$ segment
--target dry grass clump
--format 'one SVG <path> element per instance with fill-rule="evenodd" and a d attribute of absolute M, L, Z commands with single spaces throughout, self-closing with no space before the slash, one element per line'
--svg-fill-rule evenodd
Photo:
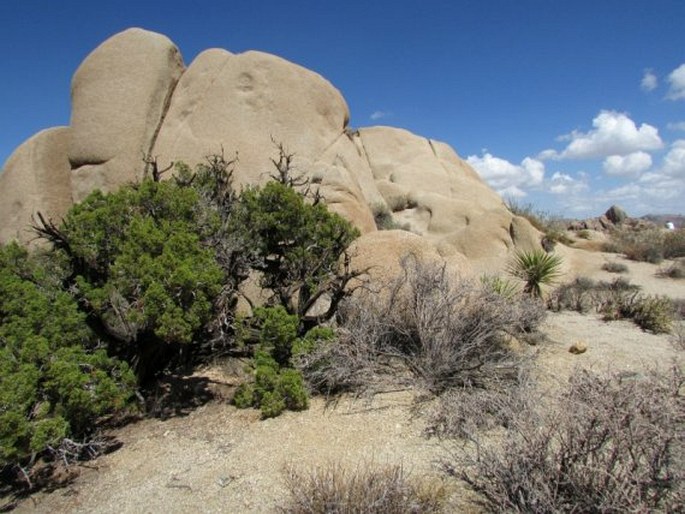
<path fill-rule="evenodd" d="M 375 223 L 378 230 L 404 230 L 409 231 L 409 224 L 401 224 L 396 222 L 389 207 L 385 203 L 379 202 L 371 205 L 371 208 Z"/>
<path fill-rule="evenodd" d="M 401 514 L 434 513 L 443 512 L 446 495 L 445 489 L 440 483 L 415 480 L 399 465 L 376 467 L 367 464 L 351 470 L 338 465 L 317 468 L 307 474 L 291 469 L 286 472 L 285 479 L 290 495 L 289 503 L 280 511 L 290 514 Z"/>
<path fill-rule="evenodd" d="M 624 273 L 628 272 L 628 268 L 625 264 L 614 261 L 610 261 L 602 264 L 602 270 L 612 273 Z"/>
<path fill-rule="evenodd" d="M 568 387 L 555 402 L 545 402 L 543 408 L 528 407 L 510 414 L 504 435 L 486 442 L 481 435 L 470 438 L 477 448 L 475 452 L 456 451 L 445 463 L 446 470 L 462 479 L 474 490 L 481 494 L 486 507 L 495 512 L 675 512 L 685 504 L 685 378 L 677 365 L 668 373 L 651 372 L 645 376 L 597 375 L 587 371 L 577 371 L 572 375 Z"/>
<path fill-rule="evenodd" d="M 657 271 L 657 275 L 664 278 L 681 279 L 685 278 L 685 260 L 680 259 L 675 261 L 669 265 L 661 268 Z"/>
<path fill-rule="evenodd" d="M 685 321 L 681 320 L 676 322 L 672 331 L 671 338 L 671 343 L 673 347 L 677 350 L 681 351 L 685 351 Z"/>
<path fill-rule="evenodd" d="M 358 296 L 341 310 L 341 321 L 336 342 L 320 347 L 306 356 L 298 365 L 314 388 L 325 392 L 367 387 L 385 379 L 420 385 L 437 394 L 454 387 L 486 387 L 490 384 L 516 380 L 524 358 L 507 344 L 507 336 L 535 330 L 544 317 L 545 309 L 542 303 L 523 294 L 508 298 L 471 281 L 450 279 L 443 265 L 423 263 L 411 255 L 403 260 L 403 275 L 380 294 Z"/>
<path fill-rule="evenodd" d="M 463 439 L 470 439 L 476 437 L 479 433 L 501 427 L 506 427 L 510 425 L 518 413 L 530 408 L 529 402 L 533 397 L 531 393 L 531 383 L 528 370 L 524 369 L 519 375 L 517 387 L 511 387 L 511 384 L 502 384 L 503 387 L 493 387 L 489 389 L 475 388 L 464 388 L 450 390 L 441 396 L 435 406 L 429 413 L 429 421 L 426 431 L 427 435 L 450 439 L 456 438 Z"/>

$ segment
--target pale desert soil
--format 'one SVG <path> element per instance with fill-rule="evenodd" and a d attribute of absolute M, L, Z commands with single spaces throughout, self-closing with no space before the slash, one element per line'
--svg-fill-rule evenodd
<path fill-rule="evenodd" d="M 221 398 L 223 389 L 218 385 L 219 397 L 184 416 L 173 417 L 167 420 L 149 419 L 119 429 L 114 435 L 124 444 L 118 451 L 101 457 L 80 469 L 80 476 L 68 487 L 49 493 L 38 493 L 22 502 L 15 512 L 181 513 L 196 512 L 274 512 L 286 496 L 282 472 L 288 465 L 302 470 L 334 462 L 353 467 L 363 463 L 382 465 L 400 463 L 415 476 L 442 480 L 437 464 L 444 453 L 439 441 L 424 436 L 426 422 L 415 402 L 417 393 L 410 391 L 388 392 L 370 400 L 345 398 L 332 405 L 319 398 L 313 399 L 310 410 L 300 413 L 289 412 L 276 419 L 260 421 L 255 411 L 238 411 Z M 615 370 L 634 372 L 656 366 L 668 366 L 677 353 L 669 342 L 669 336 L 645 333 L 629 321 L 603 322 L 596 316 L 564 312 L 550 314 L 544 328 L 548 340 L 529 351 L 539 351 L 537 368 L 541 384 L 550 388 L 562 383 L 575 366 L 590 367 L 598 371 Z M 625 276 L 649 293 L 685 298 L 685 281 L 657 278 L 654 265 L 624 261 L 631 271 Z M 621 259 L 613 255 L 583 253 L 586 259 L 572 264 L 582 274 L 610 280 L 617 276 L 599 270 L 604 261 Z M 450 511 L 475 513 L 477 509 L 460 486 L 446 481 L 446 485 L 453 493 Z M 220 366 L 206 372 L 216 383 L 231 381 Z M 577 356 L 568 352 L 569 345 L 581 340 L 588 345 L 588 352 Z"/>

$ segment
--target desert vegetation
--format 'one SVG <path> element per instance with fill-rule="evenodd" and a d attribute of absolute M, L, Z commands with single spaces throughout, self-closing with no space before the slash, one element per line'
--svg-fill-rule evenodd
<path fill-rule="evenodd" d="M 314 469 L 307 473 L 293 469 L 286 470 L 286 481 L 290 495 L 289 501 L 282 511 L 291 514 L 337 513 L 342 514 L 367 513 L 385 514 L 438 513 L 443 512 L 446 492 L 441 484 L 413 477 L 401 466 L 375 466 L 369 464 L 350 469 L 335 464 Z"/>
<path fill-rule="evenodd" d="M 442 472 L 467 484 L 489 511 L 551 512 L 670 511 L 683 502 L 683 377 L 677 365 L 670 371 L 628 376 L 577 371 L 559 393 L 541 393 L 534 382 L 535 349 L 522 343 L 545 340 L 537 335 L 549 310 L 600 314 L 606 320 L 629 318 L 646 331 L 671 334 L 674 348 L 682 348 L 682 306 L 663 296 L 647 295 L 624 279 L 600 283 L 582 277 L 560 286 L 562 260 L 551 248 L 514 253 L 502 273 L 474 279 L 458 276 L 442 262 L 405 255 L 396 278 L 382 284 L 366 281 L 366 270 L 353 270 L 347 248 L 359 234 L 349 223 L 328 210 L 314 184 L 292 172 L 292 155 L 280 144 L 269 182 L 237 191 L 231 183 L 236 161 L 216 154 L 193 169 L 180 163 L 167 181 L 154 159 L 148 159 L 150 177 L 108 194 L 95 191 L 57 223 L 38 214 L 34 229 L 50 246 L 31 253 L 15 244 L 0 248 L 0 465 L 4 482 L 30 489 L 36 487 L 35 465 L 94 456 L 107 448 L 101 430 L 106 423 L 144 414 L 151 384 L 169 372 L 220 357 L 240 360 L 245 372 L 230 399 L 240 409 L 258 409 L 262 419 L 309 408 L 312 394 L 330 399 L 345 393 L 369 397 L 386 390 L 410 390 L 431 406 L 425 434 L 445 442 Z M 325 467 L 289 468 L 283 476 L 289 495 L 281 504 L 283 512 L 442 512 L 448 495 L 441 480 L 427 480 L 398 465 L 359 465 L 356 469 L 333 463 Z M 679 234 L 660 236 L 662 256 L 678 257 Z M 379 228 L 397 228 L 386 205 L 373 208 Z M 536 215 L 548 241 L 565 241 L 553 234 L 552 225 Z M 250 280 L 262 295 L 256 302 L 241 288 Z M 624 272 L 623 266 L 605 265 L 607 271 Z M 391 209 L 412 207 L 405 198 Z M 536 220 L 528 207 L 517 213 Z"/>
<path fill-rule="evenodd" d="M 528 220 L 534 228 L 543 233 L 542 243 L 548 249 L 552 249 L 556 243 L 561 243 L 565 245 L 573 245 L 573 240 L 566 233 L 566 224 L 558 217 L 537 208 L 531 204 L 523 204 L 511 198 L 506 201 L 507 207 L 514 215 L 522 217 Z"/>
<path fill-rule="evenodd" d="M 604 320 L 631 319 L 641 328 L 657 333 L 669 333 L 673 324 L 678 318 L 676 303 L 672 300 L 664 296 L 646 295 L 641 293 L 639 287 L 622 278 L 616 279 L 612 282 L 596 282 L 585 277 L 579 277 L 570 283 L 564 284 L 555 290 L 548 299 L 548 306 L 553 310 L 574 310 L 578 312 L 588 312 L 593 311 L 601 314 Z"/>
<path fill-rule="evenodd" d="M 647 228 L 620 227 L 613 230 L 610 234 L 610 241 L 605 244 L 604 251 L 623 254 L 629 259 L 657 264 L 661 263 L 665 259 L 674 259 L 685 257 L 685 229 L 667 230 L 655 227 Z"/>
<path fill-rule="evenodd" d="M 501 396 L 470 405 L 468 416 L 443 415 L 441 429 L 443 434 L 457 433 L 467 438 L 477 451 L 465 451 L 457 446 L 443 464 L 448 472 L 460 477 L 483 496 L 485 508 L 493 512 L 606 512 L 677 511 L 685 500 L 684 474 L 685 470 L 685 425 L 682 371 L 675 365 L 670 372 L 654 372 L 644 375 L 598 374 L 588 371 L 577 371 L 570 379 L 568 386 L 551 402 L 535 396 Z M 482 433 L 463 429 L 464 419 L 482 420 L 488 414 L 506 428 L 501 437 L 485 442 Z"/>
<path fill-rule="evenodd" d="M 330 334 L 319 326 L 334 317 L 340 303 L 355 289 L 347 284 L 362 273 L 351 271 L 345 250 L 358 233 L 347 221 L 329 211 L 307 181 L 290 173 L 291 155 L 279 144 L 273 180 L 260 187 L 249 187 L 238 193 L 232 186 L 233 161 L 216 154 L 193 170 L 181 163 L 170 180 L 162 181 L 156 161 L 150 160 L 151 176 L 106 195 L 97 191 L 72 208 L 59 225 L 39 214 L 34 229 L 52 248 L 30 254 L 15 244 L 0 248 L 0 418 L 0 464 L 3 476 L 32 486 L 31 467 L 38 459 L 68 458 L 73 451 L 61 450 L 63 441 L 96 448 L 97 419 L 141 410 L 140 392 L 165 370 L 222 352 L 236 352 L 251 356 L 254 383 L 247 383 L 235 398 L 238 405 L 259 407 L 265 417 L 276 416 L 284 409 L 306 409 L 309 397 L 300 372 L 292 367 L 292 354 Z M 235 316 L 240 286 L 252 273 L 257 275 L 266 298 L 248 319 Z M 313 306 L 325 297 L 327 307 L 313 311 Z"/>

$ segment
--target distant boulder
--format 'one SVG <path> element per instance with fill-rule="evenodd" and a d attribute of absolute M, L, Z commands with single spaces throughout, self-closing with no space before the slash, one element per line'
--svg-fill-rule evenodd
<path fill-rule="evenodd" d="M 605 213 L 604 215 L 609 221 L 615 225 L 619 225 L 623 223 L 628 217 L 625 211 L 620 207 L 616 205 L 612 205 Z"/>

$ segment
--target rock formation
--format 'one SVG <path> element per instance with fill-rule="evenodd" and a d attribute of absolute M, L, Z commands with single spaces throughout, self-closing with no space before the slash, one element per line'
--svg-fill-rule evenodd
<path fill-rule="evenodd" d="M 539 245 L 539 235 L 526 220 L 513 216 L 502 201 L 448 145 L 393 128 L 379 127 L 350 130 L 348 106 L 339 91 L 320 75 L 275 56 L 256 51 L 234 54 L 217 48 L 201 52 L 186 69 L 177 47 L 165 36 L 140 29 L 129 29 L 106 40 L 85 59 L 72 78 L 72 126 L 41 132 L 19 147 L 6 163 L 0 179 L 0 243 L 15 239 L 27 241 L 32 235 L 25 230 L 36 210 L 57 219 L 95 188 L 110 191 L 127 182 L 141 179 L 145 172 L 144 155 L 154 156 L 162 166 L 178 160 L 193 166 L 209 154 L 223 152 L 240 156 L 235 178 L 239 185 L 264 183 L 273 169 L 270 160 L 276 153 L 273 141 L 281 143 L 295 155 L 296 170 L 317 184 L 330 208 L 351 220 L 365 235 L 376 232 L 373 209 L 392 210 L 394 220 L 414 233 L 411 237 L 394 232 L 369 238 L 358 247 L 382 262 L 383 248 L 424 245 L 426 251 L 463 265 L 465 256 L 477 271 L 499 267 L 512 249 Z"/>

